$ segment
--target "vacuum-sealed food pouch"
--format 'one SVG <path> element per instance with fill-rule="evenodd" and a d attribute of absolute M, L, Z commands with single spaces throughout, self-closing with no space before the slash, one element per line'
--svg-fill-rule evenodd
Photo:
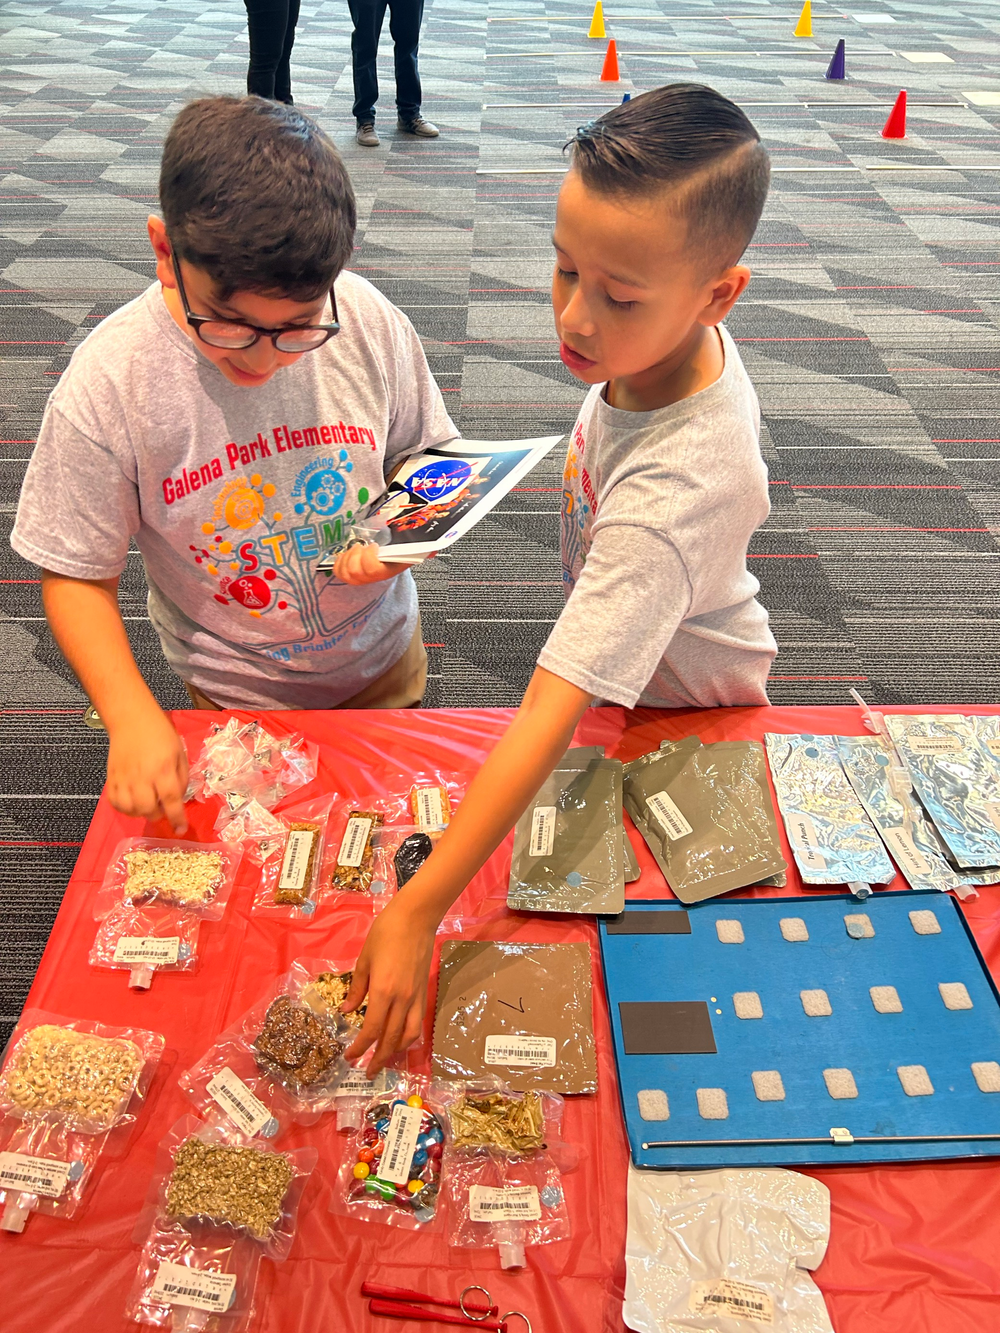
<path fill-rule="evenodd" d="M 30 1010 L 24 1013 L 9 1043 L 0 1078 L 0 1228 L 19 1232 L 33 1210 L 69 1219 L 76 1213 L 92 1172 L 109 1135 L 137 1119 L 165 1045 L 161 1034 L 137 1028 L 119 1028 Z"/>
<path fill-rule="evenodd" d="M 896 874 L 873 824 L 844 772 L 836 736 L 766 734 L 765 741 L 778 802 L 802 881 L 806 885 L 844 884 L 864 886 L 889 883 Z"/>
<path fill-rule="evenodd" d="M 974 718 L 956 714 L 931 714 L 917 715 L 885 714 L 885 722 L 890 735 L 909 772 L 916 794 L 940 833 L 953 864 L 960 869 L 1000 866 L 1000 764 L 986 741 L 980 739 Z"/>
<path fill-rule="evenodd" d="M 969 896 L 975 885 L 996 882 L 999 872 L 995 870 L 958 871 L 949 863 L 941 837 L 913 793 L 909 775 L 891 746 L 878 737 L 839 737 L 840 757 L 850 782 L 906 880 L 913 889 L 953 890 L 961 897 Z"/>
<path fill-rule="evenodd" d="M 155 905 L 144 906 L 119 901 L 100 923 L 89 956 L 91 966 L 101 969 L 129 971 L 129 986 L 135 989 L 148 989 L 156 973 L 193 973 L 197 967 L 197 949 L 200 918 L 191 912 Z"/>
<path fill-rule="evenodd" d="M 434 772 L 413 775 L 407 798 L 407 821 L 415 825 L 419 831 L 429 834 L 444 831 L 465 793 L 464 780 L 455 775 Z"/>
<path fill-rule="evenodd" d="M 395 893 L 409 882 L 429 857 L 440 834 L 427 833 L 414 824 L 383 824 L 372 830 L 370 841 L 370 879 L 367 892 L 371 895 L 374 912 L 378 914 L 388 905 Z"/>
<path fill-rule="evenodd" d="M 277 816 L 283 827 L 283 836 L 279 845 L 269 848 L 269 854 L 263 859 L 258 887 L 253 900 L 252 911 L 291 917 L 309 916 L 315 911 L 320 892 L 326 833 L 333 797 L 326 797 L 292 807 Z"/>
<path fill-rule="evenodd" d="M 558 1137 L 562 1115 L 562 1098 L 532 1090 L 518 1095 L 496 1078 L 470 1084 L 442 1084 L 439 1097 L 445 1112 L 446 1137 L 445 1170 L 452 1206 L 449 1211 L 449 1243 L 456 1247 L 497 1248 L 503 1269 L 525 1267 L 525 1248 L 570 1238 L 570 1226 L 559 1168 L 550 1149 Z"/>
<path fill-rule="evenodd" d="M 241 1332 L 253 1318 L 257 1265 L 262 1255 L 281 1263 L 291 1251 L 301 1196 L 318 1157 L 315 1147 L 282 1152 L 265 1143 L 233 1143 L 221 1126 L 210 1126 L 190 1115 L 178 1122 L 160 1146 L 152 1188 L 135 1232 L 143 1251 L 125 1312 L 131 1319 L 160 1328 Z"/>
<path fill-rule="evenodd" d="M 592 1020 L 590 948 L 586 943 L 545 944 L 496 941 L 444 940 L 441 949 L 433 1043 L 433 1072 L 437 1078 L 470 1080 L 492 1075 L 504 1079 L 516 1090 L 536 1089 L 568 1094 L 597 1092 L 597 1077 Z"/>
<path fill-rule="evenodd" d="M 95 918 L 101 920 L 118 903 L 180 908 L 212 920 L 221 920 L 234 883 L 241 857 L 241 849 L 228 843 L 200 844 L 188 841 L 137 837 L 123 840 L 115 850 L 95 900 Z"/>
<path fill-rule="evenodd" d="M 391 1095 L 376 1095 L 365 1108 L 361 1126 L 350 1139 L 338 1177 L 332 1210 L 341 1214 L 414 1230 L 432 1223 L 438 1211 L 442 1178 L 444 1130 L 438 1109 L 429 1096 L 426 1078 L 402 1077 Z"/>
<path fill-rule="evenodd" d="M 693 737 L 681 742 L 671 743 L 627 766 L 624 788 L 625 807 L 650 848 L 674 894 L 682 901 L 692 903 L 759 882 L 786 869 L 767 783 L 762 746 L 750 741 L 722 742 L 704 746 Z"/>
<path fill-rule="evenodd" d="M 213 725 L 190 769 L 185 800 L 195 799 L 203 802 L 213 796 L 221 796 L 225 800 L 237 797 L 252 798 L 265 808 L 271 809 L 292 791 L 313 781 L 317 773 L 318 747 L 297 733 L 278 737 L 256 720 L 244 721 L 232 716 L 225 723 Z"/>
<path fill-rule="evenodd" d="M 356 1034 L 357 1026 L 321 997 L 330 994 L 330 983 L 344 974 L 334 961 L 298 958 L 267 994 L 222 1035 L 197 1063 L 181 1075 L 179 1082 L 202 1116 L 225 1129 L 230 1136 L 273 1138 L 290 1119 L 311 1124 L 319 1115 L 336 1107 L 336 1090 L 350 1071 L 342 1053 Z"/>
<path fill-rule="evenodd" d="M 333 821 L 332 844 L 336 849 L 331 873 L 330 886 L 332 891 L 368 894 L 372 891 L 375 852 L 374 836 L 386 822 L 386 813 L 379 801 L 373 799 L 366 802 L 356 802 L 349 805 L 340 818 Z"/>
<path fill-rule="evenodd" d="M 622 763 L 605 757 L 600 746 L 568 749 L 516 825 L 507 903 L 512 910 L 615 914 L 624 909 L 624 869 L 622 839 Z"/>

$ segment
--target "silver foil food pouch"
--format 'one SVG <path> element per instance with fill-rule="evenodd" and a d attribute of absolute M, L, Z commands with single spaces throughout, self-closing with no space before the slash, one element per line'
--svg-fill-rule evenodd
<path fill-rule="evenodd" d="M 887 884 L 896 874 L 875 828 L 847 778 L 839 756 L 837 736 L 766 734 L 765 741 L 778 802 L 802 881 L 806 885 L 852 884 Z"/>

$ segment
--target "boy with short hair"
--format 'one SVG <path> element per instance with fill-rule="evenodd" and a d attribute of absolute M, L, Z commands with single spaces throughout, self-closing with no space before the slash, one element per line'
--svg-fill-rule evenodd
<path fill-rule="evenodd" d="M 132 655 L 118 607 L 117 588 L 133 537 L 145 563 L 150 613 L 168 661 L 201 707 L 291 708 L 416 705 L 427 678 L 415 587 L 406 569 L 378 588 L 350 587 L 313 571 L 318 555 L 384 487 L 387 476 L 404 456 L 457 437 L 410 321 L 365 280 L 344 270 L 352 251 L 357 212 L 350 180 L 335 147 L 313 122 L 288 106 L 255 98 L 214 97 L 192 102 L 179 113 L 165 141 L 160 181 L 163 218 L 148 219 L 159 281 L 96 327 L 80 345 L 49 401 L 23 488 L 11 545 L 43 570 L 43 599 L 53 634 L 109 730 L 108 792 L 117 810 L 150 818 L 166 815 L 181 831 L 187 762 L 179 737 L 145 684 Z"/>
<path fill-rule="evenodd" d="M 349 1053 L 354 1058 L 374 1043 L 373 1070 L 420 1033 L 434 932 L 442 916 L 517 820 L 566 748 L 581 717 L 595 701 L 664 707 L 767 704 L 766 680 L 776 647 L 746 563 L 748 540 L 768 515 L 767 473 L 759 449 L 759 406 L 732 339 L 721 325 L 751 277 L 739 261 L 754 232 L 768 192 L 769 160 L 751 123 L 735 105 L 708 88 L 677 83 L 634 98 L 578 131 L 557 208 L 553 302 L 562 360 L 590 389 L 571 437 L 564 480 L 562 542 L 567 604 L 544 648 L 518 714 L 487 760 L 432 855 L 376 921 L 366 943 L 344 1008 L 355 1007 L 368 991 L 367 1023 Z M 342 554 L 336 573 L 357 583 L 389 575 L 372 546 Z"/>

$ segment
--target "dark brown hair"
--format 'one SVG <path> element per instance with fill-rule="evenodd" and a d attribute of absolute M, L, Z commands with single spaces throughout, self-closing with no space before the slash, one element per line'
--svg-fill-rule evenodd
<path fill-rule="evenodd" d="M 221 299 L 228 300 L 235 291 L 251 291 L 311 302 L 330 286 L 351 255 L 357 216 L 353 189 L 345 165 L 333 144 L 314 122 L 292 107 L 255 97 L 240 98 L 219 96 L 190 101 L 175 118 L 164 144 L 159 183 L 160 201 L 167 232 L 178 255 L 209 274 Z"/>
<path fill-rule="evenodd" d="M 689 239 L 710 266 L 725 267 L 738 261 L 753 235 L 766 200 L 770 173 L 769 158 L 753 125 L 738 106 L 709 87 L 676 82 L 637 96 L 581 127 L 568 145 L 572 163 L 587 187 L 605 196 L 650 197 L 665 192 L 677 192 L 677 211 L 687 218 Z"/>

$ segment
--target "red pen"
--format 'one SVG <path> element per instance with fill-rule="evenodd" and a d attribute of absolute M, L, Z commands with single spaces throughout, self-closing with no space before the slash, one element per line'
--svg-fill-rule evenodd
<path fill-rule="evenodd" d="M 485 1304 L 480 1300 L 465 1296 L 464 1291 L 459 1298 L 436 1297 L 408 1288 L 390 1286 L 364 1281 L 361 1288 L 361 1294 L 365 1297 L 426 1304 L 458 1310 L 464 1313 L 494 1317 L 499 1313 L 499 1307 L 494 1304 Z M 466 1290 L 479 1290 L 477 1287 Z M 487 1326 L 478 1321 L 483 1328 Z"/>
<path fill-rule="evenodd" d="M 389 1318 L 456 1325 L 475 1329 L 488 1330 L 492 1333 L 507 1333 L 507 1324 L 491 1318 L 474 1320 L 466 1318 L 463 1314 L 448 1313 L 443 1310 L 432 1310 L 394 1300 L 370 1299 L 369 1310 L 371 1314 Z"/>

